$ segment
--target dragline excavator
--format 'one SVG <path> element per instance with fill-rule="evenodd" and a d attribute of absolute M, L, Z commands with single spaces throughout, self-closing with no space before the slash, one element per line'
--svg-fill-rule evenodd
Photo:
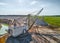
<path fill-rule="evenodd" d="M 35 16 L 35 18 L 32 24 L 30 25 L 29 26 L 29 21 L 28 22 L 28 26 L 25 26 L 25 28 L 23 27 L 16 27 L 16 23 L 14 25 L 15 28 L 10 31 L 12 31 L 11 36 L 8 37 L 6 41 L 6 43 L 29 43 L 31 40 L 31 33 L 30 35 L 28 31 L 31 29 L 35 22 L 38 17 L 38 15 L 43 11 L 43 7 Z M 23 30 L 25 30 L 25 33 L 23 33 Z M 29 20 L 29 18 L 27 19 Z M 16 22 L 18 21 L 14 21 Z M 28 28 L 28 29 L 27 30 L 27 28 Z"/>

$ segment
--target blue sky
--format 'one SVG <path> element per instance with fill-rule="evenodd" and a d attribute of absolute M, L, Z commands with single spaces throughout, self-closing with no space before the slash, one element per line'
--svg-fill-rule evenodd
<path fill-rule="evenodd" d="M 22 15 L 26 14 L 34 12 L 34 11 L 38 12 L 41 8 L 45 8 L 44 9 L 40 15 L 60 15 L 60 0 L 0 0 L 0 15 L 5 15 L 12 14 L 10 15 L 15 14 L 16 16 L 16 14 L 20 15 L 18 14 L 24 14 Z"/>

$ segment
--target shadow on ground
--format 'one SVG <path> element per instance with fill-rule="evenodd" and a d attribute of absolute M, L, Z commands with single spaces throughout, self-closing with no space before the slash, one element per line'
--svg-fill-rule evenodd
<path fill-rule="evenodd" d="M 30 43 L 31 40 L 32 42 L 32 38 L 31 34 L 27 33 L 20 35 L 16 37 L 11 36 L 7 38 L 9 39 L 6 40 L 6 43 Z"/>

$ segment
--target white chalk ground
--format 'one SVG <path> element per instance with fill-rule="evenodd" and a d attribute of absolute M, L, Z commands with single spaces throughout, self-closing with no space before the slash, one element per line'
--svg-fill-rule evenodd
<path fill-rule="evenodd" d="M 2 28 L 0 30 L 0 35 L 2 35 L 6 33 L 8 33 L 4 30 L 8 30 L 8 26 L 6 26 L 2 24 Z"/>

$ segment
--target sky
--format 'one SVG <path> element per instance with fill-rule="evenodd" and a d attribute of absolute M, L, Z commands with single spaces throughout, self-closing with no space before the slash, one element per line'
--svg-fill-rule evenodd
<path fill-rule="evenodd" d="M 37 13 L 42 7 L 43 9 L 43 10 L 40 15 L 60 15 L 60 0 L 0 0 L 0 15 L 24 15 Z"/>

